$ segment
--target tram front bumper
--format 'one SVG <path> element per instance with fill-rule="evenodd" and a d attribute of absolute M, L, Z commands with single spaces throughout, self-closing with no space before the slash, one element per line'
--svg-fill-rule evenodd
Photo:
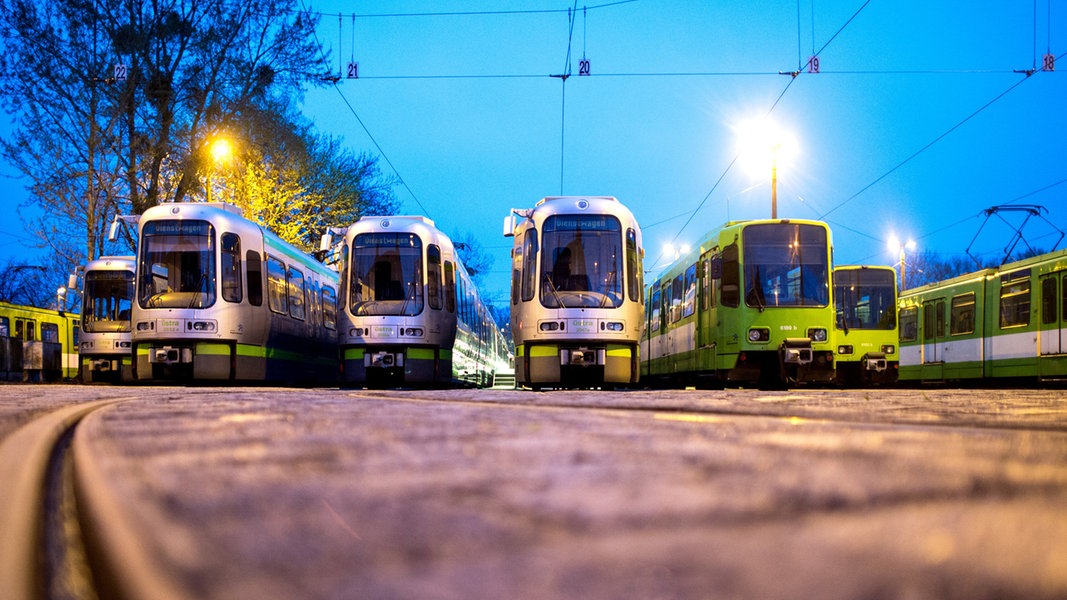
<path fill-rule="evenodd" d="M 779 350 L 783 363 L 795 365 L 806 365 L 811 363 L 813 359 L 813 352 L 810 339 L 806 338 L 789 338 L 784 341 L 780 347 Z"/>
<path fill-rule="evenodd" d="M 190 347 L 180 347 L 165 346 L 151 348 L 148 354 L 150 363 L 157 364 L 162 364 L 189 363 L 193 362 L 193 349 Z"/>

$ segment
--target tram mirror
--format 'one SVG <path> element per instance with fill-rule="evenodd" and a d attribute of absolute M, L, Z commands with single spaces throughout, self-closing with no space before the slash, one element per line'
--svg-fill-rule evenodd
<path fill-rule="evenodd" d="M 712 279 L 720 279 L 722 276 L 722 261 L 721 257 L 715 257 L 711 259 L 710 268 L 710 275 Z"/>
<path fill-rule="evenodd" d="M 503 229 L 503 237 L 512 237 L 514 234 L 515 224 L 516 226 L 515 217 L 513 214 L 509 214 L 504 220 Z"/>
<path fill-rule="evenodd" d="M 319 249 L 321 251 L 325 251 L 329 249 L 332 244 L 332 234 L 328 231 L 321 236 Z"/>
<path fill-rule="evenodd" d="M 109 229 L 108 240 L 113 242 L 117 240 L 118 229 L 120 224 L 121 223 L 115 219 L 112 223 Z"/>
<path fill-rule="evenodd" d="M 72 289 L 77 289 L 77 273 L 73 273 L 69 276 L 68 281 L 67 288 Z"/>

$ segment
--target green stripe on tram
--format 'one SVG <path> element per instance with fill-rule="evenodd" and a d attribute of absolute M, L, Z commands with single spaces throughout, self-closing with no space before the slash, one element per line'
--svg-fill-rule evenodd
<path fill-rule="evenodd" d="M 554 345 L 535 345 L 529 347 L 529 357 L 532 358 L 557 357 L 559 353 L 558 347 Z"/>
<path fill-rule="evenodd" d="M 434 350 L 431 348 L 412 348 L 414 347 L 406 349 L 407 358 L 413 360 L 433 360 L 436 358 Z"/>

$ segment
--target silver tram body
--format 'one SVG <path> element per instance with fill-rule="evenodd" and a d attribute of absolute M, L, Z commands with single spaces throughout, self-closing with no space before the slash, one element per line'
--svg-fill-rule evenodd
<path fill-rule="evenodd" d="M 511 303 L 511 325 L 515 348 L 515 375 L 517 384 L 536 389 L 543 387 L 612 387 L 637 383 L 639 376 L 639 346 L 643 323 L 643 287 L 641 231 L 631 212 L 613 197 L 550 197 L 540 200 L 533 209 L 513 209 L 505 222 L 504 235 L 513 237 Z"/>
<path fill-rule="evenodd" d="M 163 204 L 146 210 L 139 222 L 136 300 L 132 308 L 134 375 L 137 381 L 264 381 L 334 385 L 337 379 L 336 273 L 259 225 L 243 218 L 238 208 L 220 203 Z"/>
<path fill-rule="evenodd" d="M 84 266 L 82 282 L 82 329 L 79 346 L 80 377 L 82 382 L 105 382 L 112 383 L 132 380 L 132 353 L 131 315 L 135 286 L 135 258 L 131 256 L 100 257 L 89 262 Z"/>
<path fill-rule="evenodd" d="M 457 255 L 451 240 L 428 219 L 420 216 L 364 217 L 347 229 L 342 248 L 339 311 L 339 338 L 343 385 L 380 387 L 403 386 L 493 385 L 496 370 L 507 355 L 505 341 Z"/>

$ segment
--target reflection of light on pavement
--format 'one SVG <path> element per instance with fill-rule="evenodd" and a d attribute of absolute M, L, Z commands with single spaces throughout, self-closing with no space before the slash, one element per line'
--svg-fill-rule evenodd
<path fill-rule="evenodd" d="M 667 413 L 658 413 L 654 415 L 654 419 L 661 420 L 686 422 L 697 423 L 721 423 L 726 421 L 723 418 L 714 416 L 695 414 Z"/>

